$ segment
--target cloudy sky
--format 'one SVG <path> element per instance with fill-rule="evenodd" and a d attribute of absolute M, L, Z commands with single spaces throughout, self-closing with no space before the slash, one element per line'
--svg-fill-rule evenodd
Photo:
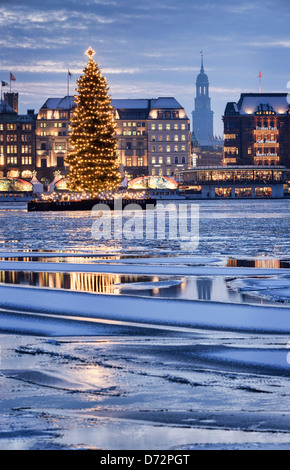
<path fill-rule="evenodd" d="M 86 65 L 87 57 L 83 54 L 90 45 L 96 52 L 95 58 L 107 79 L 112 98 L 149 98 L 161 96 L 174 96 L 185 108 L 190 119 L 194 105 L 196 77 L 200 68 L 200 52 L 203 51 L 205 68 L 210 80 L 210 92 L 215 119 L 215 134 L 222 134 L 222 115 L 227 101 L 237 101 L 241 92 L 257 92 L 259 87 L 258 74 L 262 72 L 262 91 L 287 92 L 290 85 L 290 32 L 290 0 L 198 0 L 52 0 L 0 0 L 0 80 L 9 81 L 10 71 L 17 79 L 12 84 L 12 90 L 20 93 L 20 113 L 26 113 L 27 109 L 39 109 L 48 97 L 64 97 L 67 93 L 67 70 L 73 74 L 69 89 L 70 94 L 74 94 L 76 80 Z"/>

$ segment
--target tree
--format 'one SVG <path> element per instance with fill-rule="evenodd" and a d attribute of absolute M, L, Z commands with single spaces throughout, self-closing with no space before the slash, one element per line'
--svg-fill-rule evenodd
<path fill-rule="evenodd" d="M 97 64 L 93 59 L 94 51 L 90 47 L 86 53 L 89 58 L 88 63 L 81 76 L 77 80 L 77 94 L 74 98 L 76 104 L 71 121 L 71 128 L 69 140 L 71 149 L 66 160 L 69 165 L 68 182 L 68 188 L 73 191 L 89 192 L 92 196 L 104 191 L 113 190 L 121 183 L 121 175 L 119 169 L 119 162 L 117 154 L 117 140 L 115 136 L 116 126 L 106 80 Z"/>

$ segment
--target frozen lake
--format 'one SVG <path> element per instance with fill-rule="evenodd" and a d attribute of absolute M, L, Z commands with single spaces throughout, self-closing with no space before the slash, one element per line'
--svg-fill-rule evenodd
<path fill-rule="evenodd" d="M 290 290 L 290 200 L 212 201 L 198 203 L 198 243 L 185 242 L 179 238 L 127 237 L 96 240 L 91 231 L 98 214 L 92 212 L 28 213 L 25 206 L 1 205 L 0 210 L 0 325 L 1 379 L 0 449 L 80 448 L 109 449 L 290 449 L 290 399 L 289 376 L 290 321 L 289 314 Z"/>

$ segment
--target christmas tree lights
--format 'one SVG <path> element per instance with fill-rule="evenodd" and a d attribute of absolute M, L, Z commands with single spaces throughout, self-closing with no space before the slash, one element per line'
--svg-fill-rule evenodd
<path fill-rule="evenodd" d="M 76 105 L 71 121 L 71 128 L 69 140 L 71 149 L 66 159 L 69 165 L 68 182 L 68 187 L 71 191 L 84 192 L 89 192 L 91 196 L 95 196 L 104 191 L 111 191 L 118 187 L 121 181 L 121 175 L 119 169 L 120 164 L 117 153 L 117 140 L 115 136 L 116 126 L 114 118 L 114 111 L 108 91 L 106 79 L 102 76 L 101 71 L 97 64 L 93 59 L 94 51 L 90 47 L 86 52 L 89 58 L 87 66 L 77 81 L 77 94 L 74 98 Z"/>

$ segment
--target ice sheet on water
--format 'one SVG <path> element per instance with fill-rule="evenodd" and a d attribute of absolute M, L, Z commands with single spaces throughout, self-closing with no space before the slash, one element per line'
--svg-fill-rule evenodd
<path fill-rule="evenodd" d="M 253 295 L 262 298 L 283 302 L 290 302 L 290 278 L 288 275 L 275 276 L 267 278 L 257 278 L 237 279 L 231 282 L 231 287 L 235 288 L 241 292 L 249 292 Z"/>

